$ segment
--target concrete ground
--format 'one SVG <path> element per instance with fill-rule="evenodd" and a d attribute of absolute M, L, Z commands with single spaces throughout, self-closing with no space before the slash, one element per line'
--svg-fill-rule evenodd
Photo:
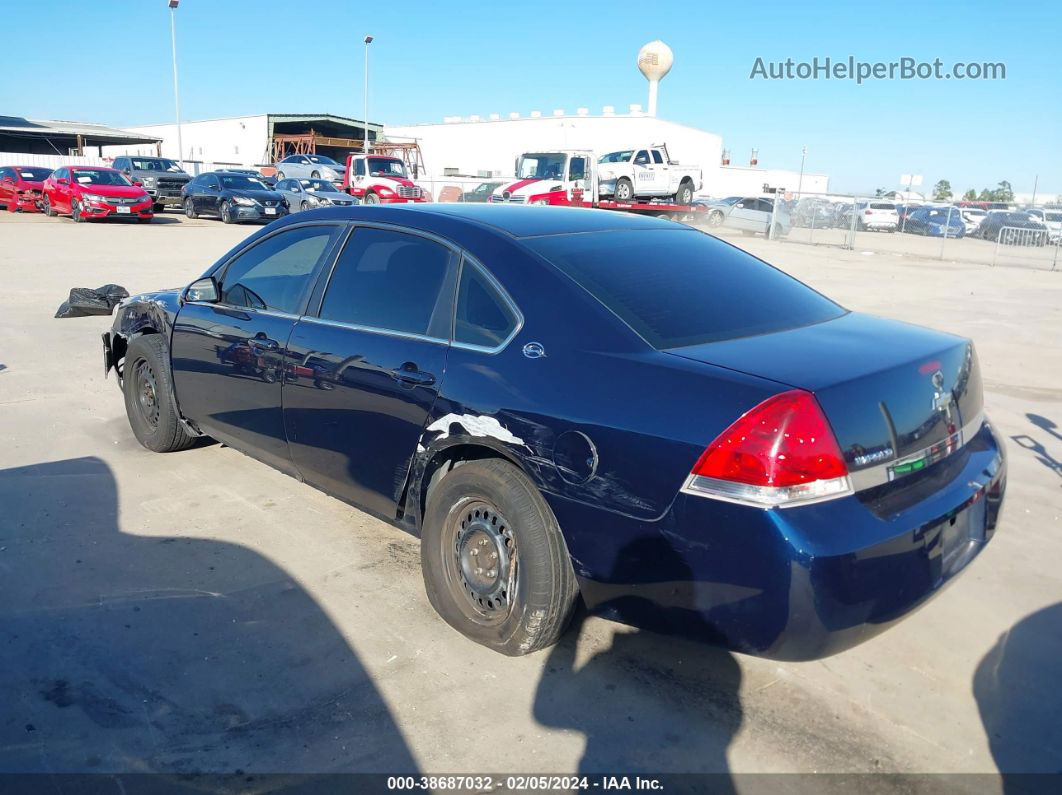
<path fill-rule="evenodd" d="M 99 338 L 110 318 L 51 319 L 69 288 L 116 282 L 133 292 L 185 284 L 253 229 L 167 215 L 153 224 L 75 225 L 67 219 L 1 214 L 0 223 L 0 732 L 0 771 L 416 771 L 465 773 L 510 771 L 929 772 L 1062 771 L 1062 668 L 1062 274 L 740 238 L 734 240 L 853 309 L 879 313 L 975 338 L 985 377 L 987 411 L 1006 439 L 1011 460 L 1008 499 L 996 539 L 957 582 L 923 610 L 863 646 L 819 662 L 785 664 L 731 654 L 591 619 L 574 628 L 556 649 L 510 660 L 464 640 L 434 615 L 422 591 L 416 539 L 216 443 L 163 457 L 146 451 L 133 440 L 113 378 L 104 381 Z"/>

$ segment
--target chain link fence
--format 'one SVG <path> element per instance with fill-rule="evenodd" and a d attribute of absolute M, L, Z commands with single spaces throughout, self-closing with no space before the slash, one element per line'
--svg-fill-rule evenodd
<path fill-rule="evenodd" d="M 1050 223 L 1050 219 L 1062 214 L 1062 209 L 1042 211 L 1047 224 L 1021 210 L 984 210 L 941 203 L 905 203 L 868 195 L 811 193 L 783 194 L 704 200 L 707 211 L 697 223 L 722 236 L 760 236 L 787 245 L 805 245 L 885 253 L 929 259 L 1058 270 L 1062 259 L 1062 225 Z"/>

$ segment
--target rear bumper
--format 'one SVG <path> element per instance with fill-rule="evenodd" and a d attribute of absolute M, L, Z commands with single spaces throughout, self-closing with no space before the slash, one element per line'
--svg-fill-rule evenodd
<path fill-rule="evenodd" d="M 565 534 L 587 606 L 623 623 L 712 641 L 745 653 L 785 660 L 807 660 L 829 656 L 869 639 L 920 607 L 951 582 L 983 549 L 994 533 L 1005 490 L 1006 464 L 1003 450 L 988 424 L 956 454 L 898 484 L 831 501 L 783 510 L 763 510 L 681 494 L 666 515 L 654 523 L 628 520 L 549 497 L 561 527 L 597 527 L 598 533 Z"/>

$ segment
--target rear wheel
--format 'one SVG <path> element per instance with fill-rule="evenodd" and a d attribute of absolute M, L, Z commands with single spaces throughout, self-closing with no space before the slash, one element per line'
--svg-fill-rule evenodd
<path fill-rule="evenodd" d="M 43 204 L 42 206 L 44 214 L 48 217 L 55 217 L 57 214 L 52 206 L 50 198 L 48 195 L 44 195 Z"/>
<path fill-rule="evenodd" d="M 693 195 L 693 191 L 692 186 L 688 183 L 683 183 L 676 194 L 675 199 L 676 203 L 680 205 L 689 205 L 692 203 Z"/>
<path fill-rule="evenodd" d="M 145 448 L 157 452 L 170 452 L 185 449 L 194 442 L 195 437 L 187 432 L 179 421 L 172 397 L 173 391 L 165 340 L 159 334 L 148 334 L 134 339 L 128 346 L 123 367 L 123 391 L 128 419 L 135 437 Z"/>
<path fill-rule="evenodd" d="M 518 468 L 504 460 L 488 459 L 462 463 L 434 481 L 428 493 L 422 531 L 421 559 L 426 591 L 430 602 L 444 620 L 470 639 L 509 656 L 523 655 L 554 644 L 564 632 L 576 603 L 577 587 L 568 553 L 555 518 L 539 492 Z"/>
<path fill-rule="evenodd" d="M 616 184 L 615 193 L 615 200 L 621 202 L 629 202 L 633 197 L 633 186 L 629 179 L 625 178 L 620 178 Z"/>
<path fill-rule="evenodd" d="M 184 211 L 186 216 L 190 219 L 195 219 L 199 216 L 195 209 L 193 201 L 191 197 L 187 197 L 184 202 Z"/>

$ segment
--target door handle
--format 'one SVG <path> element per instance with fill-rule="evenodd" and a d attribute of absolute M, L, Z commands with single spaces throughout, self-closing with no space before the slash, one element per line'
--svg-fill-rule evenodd
<path fill-rule="evenodd" d="M 431 385 L 435 383 L 435 377 L 431 374 L 417 369 L 414 363 L 407 362 L 399 368 L 394 369 L 390 371 L 392 378 L 398 381 L 415 386 L 421 385 L 426 386 Z"/>

